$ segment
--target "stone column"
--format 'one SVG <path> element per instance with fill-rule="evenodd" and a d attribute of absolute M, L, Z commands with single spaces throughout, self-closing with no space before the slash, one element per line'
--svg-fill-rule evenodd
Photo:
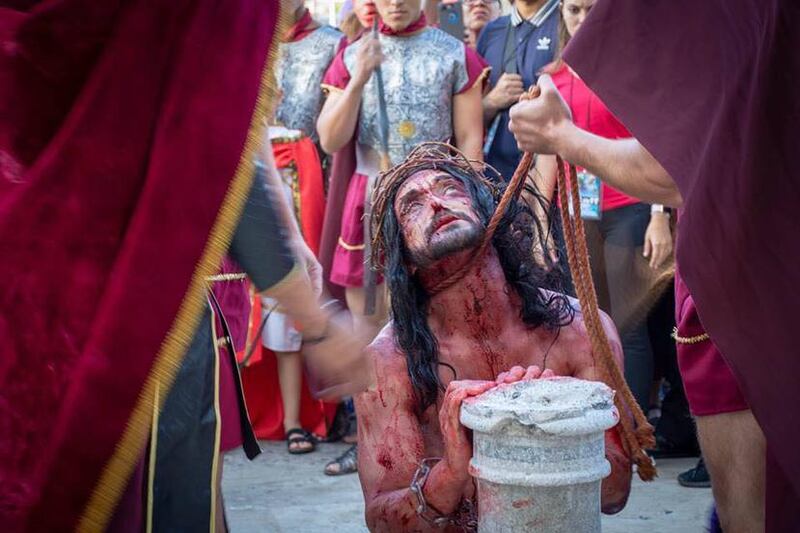
<path fill-rule="evenodd" d="M 461 423 L 473 430 L 473 456 L 470 466 L 470 474 L 477 478 L 479 525 L 479 533 L 534 531 L 538 533 L 585 533 L 600 532 L 600 482 L 610 471 L 610 465 L 605 458 L 604 431 L 618 423 L 618 414 L 613 402 L 613 392 L 606 384 L 563 377 L 557 377 L 502 385 L 463 403 L 460 415 Z"/>

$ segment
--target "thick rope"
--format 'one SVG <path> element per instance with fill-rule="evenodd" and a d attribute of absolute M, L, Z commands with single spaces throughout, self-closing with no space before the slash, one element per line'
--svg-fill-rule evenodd
<path fill-rule="evenodd" d="M 596 294 L 592 279 L 583 221 L 580 212 L 580 202 L 575 167 L 570 165 L 570 178 L 568 183 L 564 170 L 564 161 L 557 155 L 557 186 L 561 207 L 561 216 L 569 265 L 587 331 L 591 342 L 594 359 L 606 382 L 616 391 L 615 403 L 620 414 L 620 433 L 627 452 L 636 465 L 639 477 L 644 481 L 651 481 L 657 474 L 653 461 L 644 450 L 655 446 L 654 431 L 635 399 L 614 356 L 603 326 L 598 307 Z M 570 217 L 567 187 L 569 187 L 574 214 Z M 635 423 L 635 429 L 631 420 L 625 413 L 630 413 Z"/>

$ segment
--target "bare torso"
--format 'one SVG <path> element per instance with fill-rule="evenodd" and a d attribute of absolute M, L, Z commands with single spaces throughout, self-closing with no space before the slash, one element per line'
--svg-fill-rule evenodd
<path fill-rule="evenodd" d="M 446 397 L 440 393 L 436 403 L 419 414 L 404 355 L 396 344 L 391 322 L 379 335 L 368 349 L 375 362 L 378 387 L 356 398 L 359 430 L 359 470 L 367 508 L 367 523 L 372 530 L 385 531 L 426 530 L 428 525 L 415 514 L 416 501 L 407 489 L 419 462 L 427 457 L 445 457 L 440 472 L 433 471 L 425 487 L 426 498 L 439 511 L 448 515 L 462 498 L 473 498 L 474 486 L 466 471 L 465 460 L 472 452 L 462 438 L 443 434 Z M 439 344 L 439 378 L 446 389 L 453 380 L 495 381 L 500 373 L 516 367 L 526 368 L 534 365 L 560 375 L 592 380 L 600 379 L 595 369 L 590 342 L 579 311 L 571 324 L 555 329 L 529 327 L 520 318 L 521 303 L 515 292 L 509 288 L 499 264 L 492 256 L 487 261 L 455 287 L 434 298 L 431 303 L 428 323 Z M 612 464 L 612 473 L 603 483 L 603 511 L 616 512 L 624 506 L 630 487 L 631 469 L 615 430 L 607 433 L 607 456 Z M 604 317 L 606 332 L 621 362 L 621 349 L 616 331 L 609 318 Z"/>

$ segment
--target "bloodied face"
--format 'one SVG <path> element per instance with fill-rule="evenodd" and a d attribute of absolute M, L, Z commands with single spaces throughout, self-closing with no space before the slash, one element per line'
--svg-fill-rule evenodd
<path fill-rule="evenodd" d="M 394 206 L 395 214 L 400 225 L 410 264 L 414 269 L 427 267 L 451 254 L 475 247 L 479 244 L 484 232 L 484 226 L 478 215 L 472 206 L 472 201 L 462 182 L 445 172 L 436 170 L 422 170 L 411 175 L 399 188 L 395 197 Z"/>

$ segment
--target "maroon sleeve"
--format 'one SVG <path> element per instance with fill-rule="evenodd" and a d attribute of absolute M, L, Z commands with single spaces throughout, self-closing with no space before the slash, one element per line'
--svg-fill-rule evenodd
<path fill-rule="evenodd" d="M 322 83 L 323 88 L 335 88 L 344 90 L 349 82 L 351 77 L 343 58 L 346 48 L 346 46 L 340 49 L 325 74 Z"/>
<path fill-rule="evenodd" d="M 490 68 L 487 62 L 473 49 L 465 45 L 465 61 L 467 73 L 467 81 L 465 85 L 458 90 L 456 94 L 461 94 L 469 90 L 478 82 L 484 83 L 488 76 Z"/>

